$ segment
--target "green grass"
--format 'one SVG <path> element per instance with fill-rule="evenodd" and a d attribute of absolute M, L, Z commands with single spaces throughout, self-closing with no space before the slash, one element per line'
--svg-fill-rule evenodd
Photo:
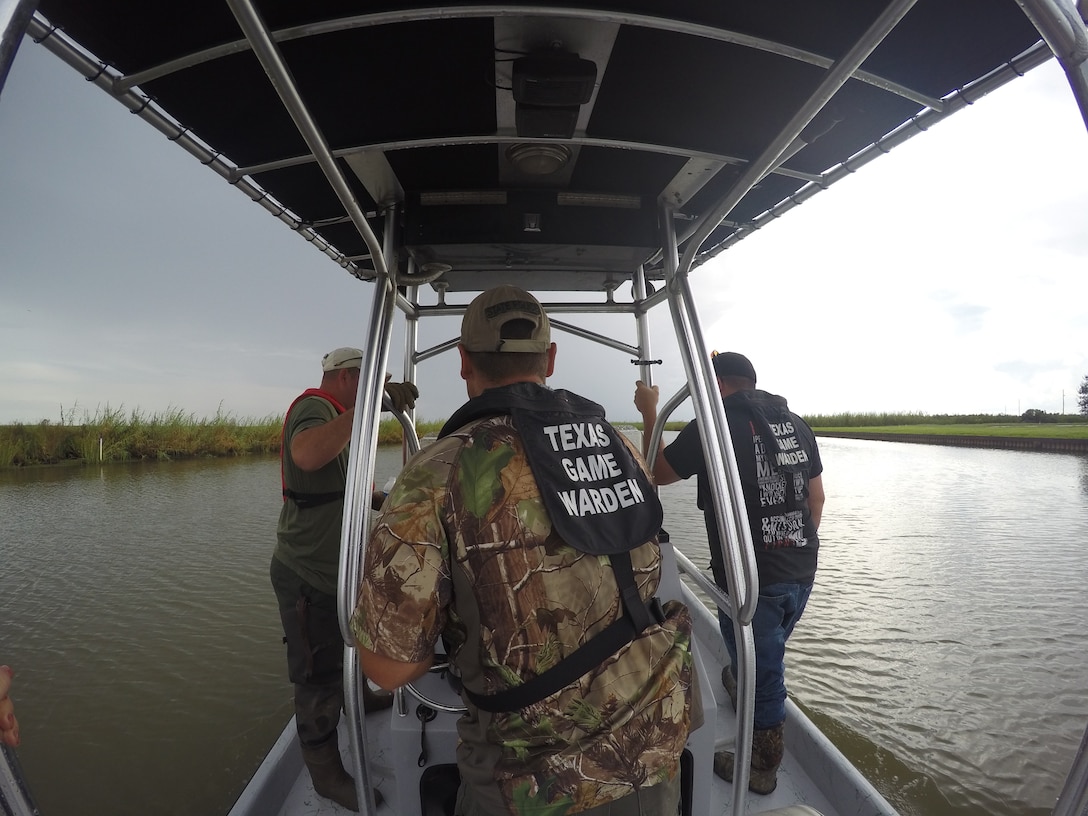
<path fill-rule="evenodd" d="M 60 423 L 43 420 L 36 424 L 17 423 L 0 427 L 0 468 L 64 464 L 82 464 L 270 454 L 279 454 L 283 417 L 240 418 L 221 411 L 211 418 L 200 418 L 179 409 L 170 409 L 162 413 L 149 414 L 136 409 L 128 411 L 108 407 L 77 417 L 75 408 L 62 413 Z M 389 419 L 380 422 L 378 444 L 401 444 L 403 431 L 397 421 Z M 436 432 L 443 426 L 443 421 L 419 421 L 416 428 L 420 436 Z"/>
<path fill-rule="evenodd" d="M 77 416 L 75 408 L 62 413 L 59 424 L 45 419 L 38 423 L 0 426 L 0 467 L 133 461 L 271 454 L 278 454 L 283 417 L 241 418 L 220 411 L 213 418 L 200 418 L 176 408 L 158 414 L 107 408 Z M 1026 422 L 1012 416 L 895 414 L 842 414 L 804 417 L 816 431 L 905 434 L 1003 436 L 1088 439 L 1088 415 L 1042 415 L 1043 422 Z M 378 444 L 401 444 L 402 428 L 396 420 L 386 419 L 379 423 Z M 415 427 L 420 438 L 438 433 L 445 420 L 418 420 Z M 619 428 L 641 429 L 641 422 L 616 422 Z M 687 423 L 668 422 L 666 429 L 678 432 Z"/>
<path fill-rule="evenodd" d="M 1028 438 L 1066 438 L 1077 439 L 1088 438 L 1088 415 L 1063 415 L 1027 412 L 1028 420 L 1013 415 L 929 415 L 918 413 L 894 414 L 846 414 L 804 416 L 806 420 L 815 431 L 899 434 L 1023 437 Z"/>
<path fill-rule="evenodd" d="M 1088 438 L 1088 423 L 1066 424 L 1041 424 L 1031 423 L 1003 424 L 939 424 L 860 426 L 812 426 L 816 432 L 867 433 L 914 435 L 977 436 L 1040 438 L 1080 439 Z"/>
<path fill-rule="evenodd" d="M 642 421 L 611 421 L 617 429 L 624 430 L 636 430 L 641 431 L 643 426 Z M 665 431 L 680 431 L 689 423 L 686 421 L 670 421 L 665 424 Z"/>
<path fill-rule="evenodd" d="M 115 409 L 108 407 L 77 417 L 75 409 L 63 413 L 59 424 L 46 420 L 30 425 L 20 423 L 0 427 L 0 467 L 14 467 L 46 464 L 116 462 L 163 459 L 240 455 L 278 451 L 281 421 L 277 418 L 242 419 L 220 412 L 211 418 L 200 418 L 179 409 L 170 409 L 162 413 L 148 414 L 137 409 L 127 412 L 122 408 Z"/>
<path fill-rule="evenodd" d="M 1043 421 L 1026 421 L 1012 415 L 933 415 L 917 413 L 844 413 L 832 415 L 816 415 L 804 416 L 805 421 L 817 432 L 904 434 L 993 436 L 1088 439 L 1088 415 L 1059 415 L 1041 414 Z M 617 427 L 641 429 L 641 422 L 616 422 Z M 685 422 L 668 422 L 665 429 L 678 431 L 684 427 Z"/>

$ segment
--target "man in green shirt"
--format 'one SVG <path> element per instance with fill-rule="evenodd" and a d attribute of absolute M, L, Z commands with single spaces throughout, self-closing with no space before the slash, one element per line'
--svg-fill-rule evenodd
<path fill-rule="evenodd" d="M 292 403 L 285 417 L 281 450 L 281 462 L 284 499 L 277 528 L 277 541 L 270 567 L 271 581 L 277 597 L 287 648 L 289 676 L 294 686 L 295 717 L 302 753 L 316 792 L 354 811 L 358 809 L 355 784 L 341 762 L 336 730 L 343 704 L 343 642 L 337 617 L 336 594 L 348 453 L 363 351 L 344 346 L 324 355 L 320 387 L 307 390 Z M 415 387 L 409 383 L 386 384 L 396 408 L 414 407 Z M 371 712 L 391 705 L 392 695 L 375 693 L 364 683 L 364 708 Z"/>

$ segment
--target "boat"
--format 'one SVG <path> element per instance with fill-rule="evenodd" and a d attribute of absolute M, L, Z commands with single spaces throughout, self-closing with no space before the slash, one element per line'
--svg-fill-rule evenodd
<path fill-rule="evenodd" d="M 365 814 L 424 816 L 448 813 L 457 782 L 454 747 L 461 702 L 442 667 L 397 694 L 391 712 L 362 714 L 360 678 L 348 628 L 370 518 L 377 430 L 386 371 L 399 354 L 403 379 L 416 381 L 420 363 L 456 348 L 457 337 L 421 348 L 420 321 L 459 318 L 473 295 L 502 282 L 540 295 L 556 330 L 596 343 L 651 384 L 655 367 L 647 314 L 667 307 L 689 383 L 663 403 L 655 440 L 675 408 L 689 399 L 702 426 L 733 595 L 726 595 L 664 536 L 663 597 L 684 600 L 694 612 L 703 724 L 691 733 L 683 765 L 683 813 L 693 816 L 763 812 L 789 816 L 895 816 L 896 810 L 791 701 L 787 704 L 786 757 L 773 795 L 747 793 L 754 676 L 749 626 L 758 585 L 738 478 L 689 280 L 719 254 L 887 152 L 1048 60 L 1060 61 L 1084 120 L 1088 122 L 1088 28 L 1073 0 L 912 0 L 751 3 L 699 0 L 470 3 L 207 0 L 149 6 L 137 0 L 8 0 L 0 5 L 0 83 L 19 47 L 44 47 L 193 157 L 194 171 L 216 173 L 366 287 L 372 306 L 360 346 L 365 349 L 344 521 L 338 602 L 345 639 L 347 699 L 341 744 Z M 345 812 L 312 792 L 290 721 L 233 807 L 230 816 Z M 725 657 L 714 608 L 727 610 L 742 631 L 738 712 L 733 711 L 718 680 Z M 1053 814 L 1088 815 L 1088 731 Z M 0 801 L 12 816 L 36 812 L 13 756 L 5 752 Z M 712 754 L 728 746 L 736 751 L 735 787 L 712 774 Z M 593 320 L 604 314 L 630 318 L 626 340 L 600 330 Z M 405 429 L 406 457 L 418 447 L 413 412 L 393 412 Z"/>

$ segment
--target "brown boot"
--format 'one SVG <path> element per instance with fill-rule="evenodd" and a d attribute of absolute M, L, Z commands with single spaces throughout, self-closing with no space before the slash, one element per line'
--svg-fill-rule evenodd
<path fill-rule="evenodd" d="M 777 784 L 777 770 L 781 763 L 784 754 L 783 733 L 783 724 L 770 729 L 756 729 L 753 733 L 753 743 L 750 773 L 749 790 L 758 794 L 766 795 L 774 791 Z M 713 766 L 715 774 L 729 782 L 733 781 L 734 752 L 725 751 L 715 752 Z"/>
<path fill-rule="evenodd" d="M 302 745 L 302 755 L 313 782 L 315 792 L 354 812 L 358 812 L 358 802 L 354 779 L 344 770 L 339 751 L 336 733 L 324 743 L 315 747 Z"/>
<path fill-rule="evenodd" d="M 737 702 L 738 686 L 737 681 L 733 675 L 731 667 L 725 666 L 722 670 L 722 683 L 728 695 L 734 711 L 737 711 Z"/>

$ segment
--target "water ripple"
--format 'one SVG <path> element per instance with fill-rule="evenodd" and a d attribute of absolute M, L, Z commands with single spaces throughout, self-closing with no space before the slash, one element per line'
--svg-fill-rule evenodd
<path fill-rule="evenodd" d="M 1084 679 L 1088 671 L 1088 599 L 1080 586 L 1088 568 L 1088 458 L 1083 457 L 822 439 L 827 495 L 818 579 L 807 611 L 788 648 L 790 693 L 906 816 L 1042 816 L 1050 811 L 1088 716 Z M 267 572 L 280 500 L 278 461 L 248 458 L 0 474 L 0 512 L 6 524 L 0 543 L 0 657 L 17 667 L 24 745 L 20 754 L 43 811 L 60 816 L 107 811 L 122 816 L 158 811 L 167 800 L 179 816 L 225 812 L 291 713 L 281 634 Z M 705 535 L 691 480 L 661 489 L 671 539 L 698 565 L 708 564 Z M 379 482 L 396 469 L 396 453 L 379 452 Z M 120 788 L 131 792 L 126 803 L 114 800 Z"/>

